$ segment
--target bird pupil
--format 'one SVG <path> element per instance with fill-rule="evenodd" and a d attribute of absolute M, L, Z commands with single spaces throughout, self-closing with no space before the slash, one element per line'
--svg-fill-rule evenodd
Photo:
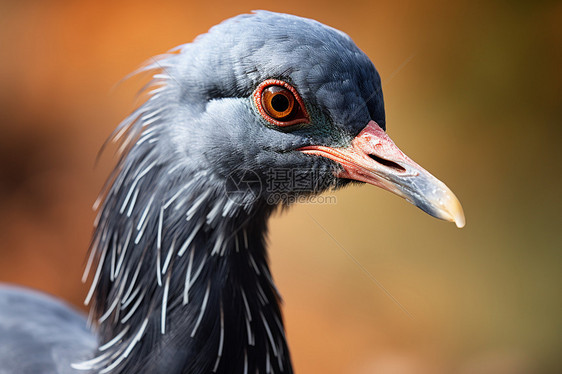
<path fill-rule="evenodd" d="M 282 112 L 286 111 L 289 107 L 290 104 L 288 99 L 285 95 L 281 94 L 276 94 L 271 100 L 271 106 L 275 111 Z"/>

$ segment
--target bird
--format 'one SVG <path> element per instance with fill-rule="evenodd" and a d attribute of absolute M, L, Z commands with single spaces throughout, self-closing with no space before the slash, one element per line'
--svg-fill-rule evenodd
<path fill-rule="evenodd" d="M 387 135 L 381 79 L 373 63 L 345 33 L 311 19 L 266 11 L 256 11 L 227 19 L 192 41 L 151 59 L 136 72 L 151 74 L 144 102 L 119 124 L 110 138 L 118 147 L 118 159 L 95 205 L 97 212 L 83 280 L 91 282 L 85 300 L 91 309 L 87 317 L 53 296 L 11 285 L 0 286 L 0 373 L 196 373 L 294 373 L 281 310 L 281 297 L 271 275 L 266 247 L 267 221 L 273 212 L 291 206 L 296 198 L 313 196 L 353 184 L 371 184 L 400 196 L 432 216 L 464 226 L 465 220 L 461 205 L 451 190 L 403 153 Z"/>

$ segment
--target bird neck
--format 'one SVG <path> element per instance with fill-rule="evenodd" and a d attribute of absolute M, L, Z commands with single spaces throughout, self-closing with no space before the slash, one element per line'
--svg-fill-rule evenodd
<path fill-rule="evenodd" d="M 264 205 L 238 206 L 229 199 L 222 184 L 213 176 L 186 170 L 173 174 L 171 163 L 153 161 L 149 152 L 136 152 L 134 148 L 123 162 L 104 198 L 99 214 L 93 239 L 89 264 L 98 262 L 86 302 L 91 302 L 90 319 L 98 331 L 100 344 L 96 357 L 81 366 L 102 373 L 148 372 L 153 373 L 248 373 L 263 372 L 292 373 L 291 361 L 286 342 L 279 304 L 280 297 L 273 283 L 268 264 L 265 240 L 267 220 L 273 208 Z M 168 183 L 158 183 L 170 174 L 183 177 L 166 178 Z"/>

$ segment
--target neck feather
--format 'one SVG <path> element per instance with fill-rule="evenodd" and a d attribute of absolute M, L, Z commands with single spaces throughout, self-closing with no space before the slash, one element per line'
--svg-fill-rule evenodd
<path fill-rule="evenodd" d="M 292 373 L 291 361 L 285 338 L 278 294 L 271 278 L 265 246 L 266 223 L 272 209 L 264 204 L 240 205 L 229 199 L 220 181 L 211 174 L 189 169 L 190 162 L 183 162 L 172 152 L 157 152 L 158 142 L 150 141 L 162 135 L 164 131 L 158 131 L 158 122 L 148 118 L 153 122 L 149 129 L 132 121 L 125 140 L 126 156 L 121 159 L 101 201 L 86 274 L 91 270 L 92 285 L 85 302 L 91 304 L 90 321 L 98 330 L 100 345 L 94 358 L 74 366 L 100 373 L 233 373 Z M 149 115 L 141 111 L 135 118 Z"/>

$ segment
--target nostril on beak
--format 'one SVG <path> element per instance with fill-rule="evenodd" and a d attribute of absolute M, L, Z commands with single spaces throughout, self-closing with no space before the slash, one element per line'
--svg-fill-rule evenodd
<path fill-rule="evenodd" d="M 369 154 L 368 156 L 375 161 L 398 172 L 402 173 L 406 172 L 406 169 L 400 165 L 394 162 L 377 156 L 373 154 Z"/>

